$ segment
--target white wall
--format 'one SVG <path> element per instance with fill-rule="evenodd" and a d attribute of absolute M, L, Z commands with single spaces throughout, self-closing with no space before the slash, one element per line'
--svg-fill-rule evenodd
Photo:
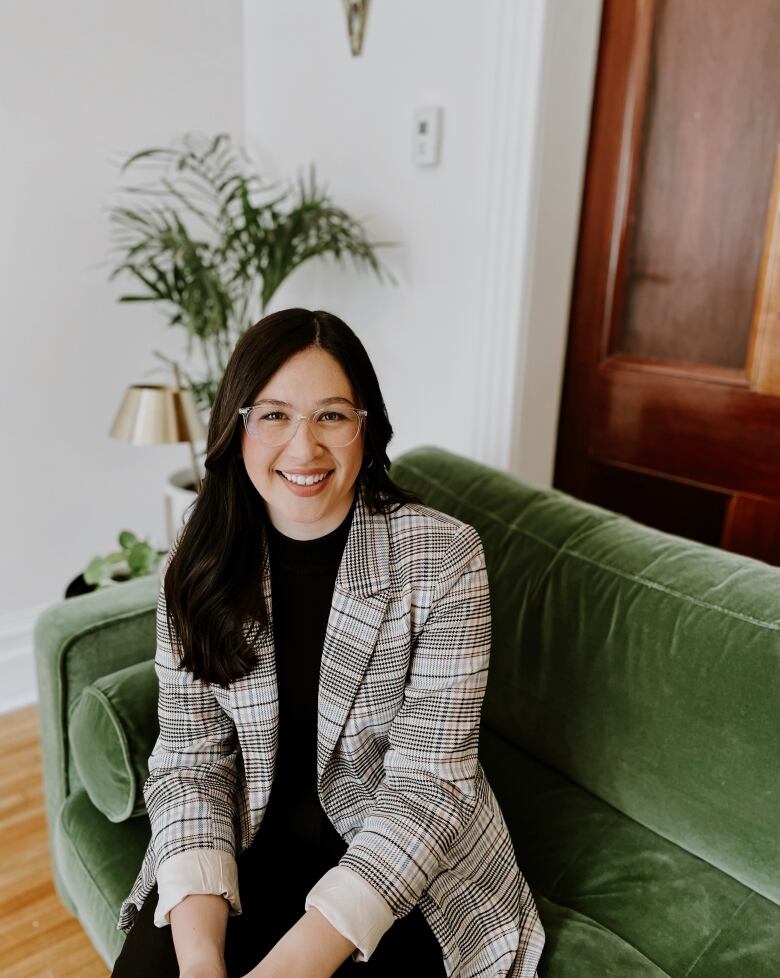
<path fill-rule="evenodd" d="M 518 297 L 519 324 L 511 427 L 500 457 L 506 469 L 538 485 L 552 485 L 558 420 L 581 201 L 598 48 L 601 0 L 547 0 L 539 79 L 536 133 L 527 222 L 523 222 L 526 234 L 522 288 Z"/>
<path fill-rule="evenodd" d="M 313 161 L 337 203 L 366 221 L 371 238 L 402 243 L 381 253 L 400 281 L 396 288 L 334 261 L 307 264 L 278 292 L 270 309 L 299 305 L 335 311 L 359 333 L 376 367 L 396 432 L 390 458 L 421 443 L 439 444 L 545 485 L 550 479 L 601 0 L 483 0 L 478 4 L 440 0 L 376 0 L 371 5 L 362 56 L 352 58 L 339 0 L 222 0 L 81 0 L 76 4 L 15 0 L 0 4 L 0 130 L 4 135 L 0 166 L 0 308 L 4 343 L 0 366 L 4 468 L 0 530 L 6 555 L 0 579 L 0 711 L 35 699 L 30 632 L 37 612 L 54 601 L 93 555 L 113 549 L 119 529 L 129 528 L 164 544 L 162 485 L 170 471 L 189 464 L 186 446 L 137 448 L 109 439 L 107 432 L 128 383 L 167 381 L 151 351 L 182 358 L 185 342 L 149 305 L 118 306 L 119 285 L 105 281 L 109 231 L 104 209 L 118 176 L 111 160 L 193 128 L 242 136 L 266 175 L 293 179 Z M 444 107 L 442 162 L 434 169 L 415 168 L 410 159 L 413 109 L 430 103 Z"/>
<path fill-rule="evenodd" d="M 245 7 L 245 125 L 248 144 L 270 177 L 292 178 L 313 160 L 338 204 L 366 219 L 372 238 L 403 242 L 400 247 L 380 252 L 399 278 L 398 288 L 379 284 L 372 275 L 321 263 L 302 267 L 283 285 L 271 308 L 295 305 L 326 309 L 344 318 L 362 338 L 377 370 L 396 435 L 388 450 L 392 458 L 414 445 L 433 443 L 507 469 L 542 485 L 551 481 L 568 307 L 601 0 L 483 0 L 478 4 L 440 0 L 397 0 L 371 3 L 362 55 L 350 57 L 342 4 L 289 0 L 247 0 Z M 444 107 L 442 162 L 438 168 L 415 168 L 410 157 L 413 110 L 429 103 Z"/>
<path fill-rule="evenodd" d="M 242 12 L 240 0 L 80 0 L 5 0 L 0 6 L 0 269 L 0 401 L 3 462 L 0 521 L 3 556 L 0 573 L 0 710 L 35 698 L 30 631 L 37 611 L 62 597 L 66 586 L 95 554 L 115 549 L 117 534 L 125 526 L 161 545 L 164 535 L 161 489 L 167 473 L 188 463 L 187 446 L 136 447 L 109 439 L 108 431 L 127 384 L 170 380 L 150 371 L 160 363 L 151 353 L 156 348 L 178 359 L 186 345 L 149 305 L 117 305 L 118 283 L 108 284 L 105 264 L 110 231 L 104 209 L 118 178 L 113 162 L 142 147 L 167 142 L 186 129 L 225 130 L 242 137 Z"/>

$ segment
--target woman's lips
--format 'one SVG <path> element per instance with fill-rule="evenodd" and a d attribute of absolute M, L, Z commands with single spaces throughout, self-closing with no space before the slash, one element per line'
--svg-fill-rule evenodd
<path fill-rule="evenodd" d="M 277 474 L 286 487 L 290 491 L 295 495 L 301 497 L 306 497 L 316 495 L 324 489 L 329 483 L 333 470 L 326 475 L 325 478 L 316 483 L 307 486 L 294 483 L 285 478 L 283 474 L 277 470 Z"/>

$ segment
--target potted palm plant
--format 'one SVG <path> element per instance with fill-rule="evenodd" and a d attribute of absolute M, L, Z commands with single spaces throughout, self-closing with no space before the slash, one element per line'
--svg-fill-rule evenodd
<path fill-rule="evenodd" d="M 197 343 L 206 367 L 201 376 L 195 376 L 184 366 L 154 350 L 154 354 L 176 370 L 191 390 L 205 425 L 228 359 L 240 334 L 265 313 L 280 284 L 300 265 L 315 258 L 335 257 L 340 263 L 349 255 L 358 268 L 369 267 L 382 282 L 384 274 L 395 285 L 395 278 L 378 260 L 375 250 L 397 242 L 370 242 L 362 223 L 333 202 L 325 188 L 318 185 L 313 164 L 308 177 L 283 187 L 260 178 L 244 150 L 232 143 L 227 133 L 210 137 L 188 132 L 171 146 L 145 149 L 124 160 L 120 173 L 145 175 L 146 181 L 122 186 L 109 210 L 112 233 L 112 250 L 116 257 L 109 277 L 130 280 L 136 288 L 119 296 L 119 302 L 152 302 L 162 308 L 170 325 L 186 329 L 188 358 Z M 167 504 L 182 514 L 192 501 L 194 474 L 186 470 L 172 475 Z"/>

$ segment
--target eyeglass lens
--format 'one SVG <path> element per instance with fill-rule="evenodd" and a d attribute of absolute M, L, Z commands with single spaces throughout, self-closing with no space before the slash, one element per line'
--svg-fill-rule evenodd
<path fill-rule="evenodd" d="M 349 444 L 357 437 L 360 425 L 360 416 L 350 409 L 330 408 L 315 413 L 313 419 L 308 419 L 316 440 L 327 447 L 344 447 Z M 259 438 L 264 444 L 271 446 L 281 445 L 291 439 L 297 430 L 298 422 L 284 409 L 263 407 L 252 410 L 245 418 L 246 430 L 250 436 Z"/>

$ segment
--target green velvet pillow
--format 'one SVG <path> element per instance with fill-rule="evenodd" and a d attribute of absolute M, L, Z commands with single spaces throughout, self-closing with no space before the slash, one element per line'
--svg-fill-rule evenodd
<path fill-rule="evenodd" d="M 69 735 L 72 754 L 78 774 L 93 805 L 111 821 L 117 823 L 146 813 L 142 790 L 148 775 L 148 761 L 159 732 L 157 713 L 158 684 L 153 660 L 149 659 L 102 677 L 84 688 L 69 721 Z"/>

